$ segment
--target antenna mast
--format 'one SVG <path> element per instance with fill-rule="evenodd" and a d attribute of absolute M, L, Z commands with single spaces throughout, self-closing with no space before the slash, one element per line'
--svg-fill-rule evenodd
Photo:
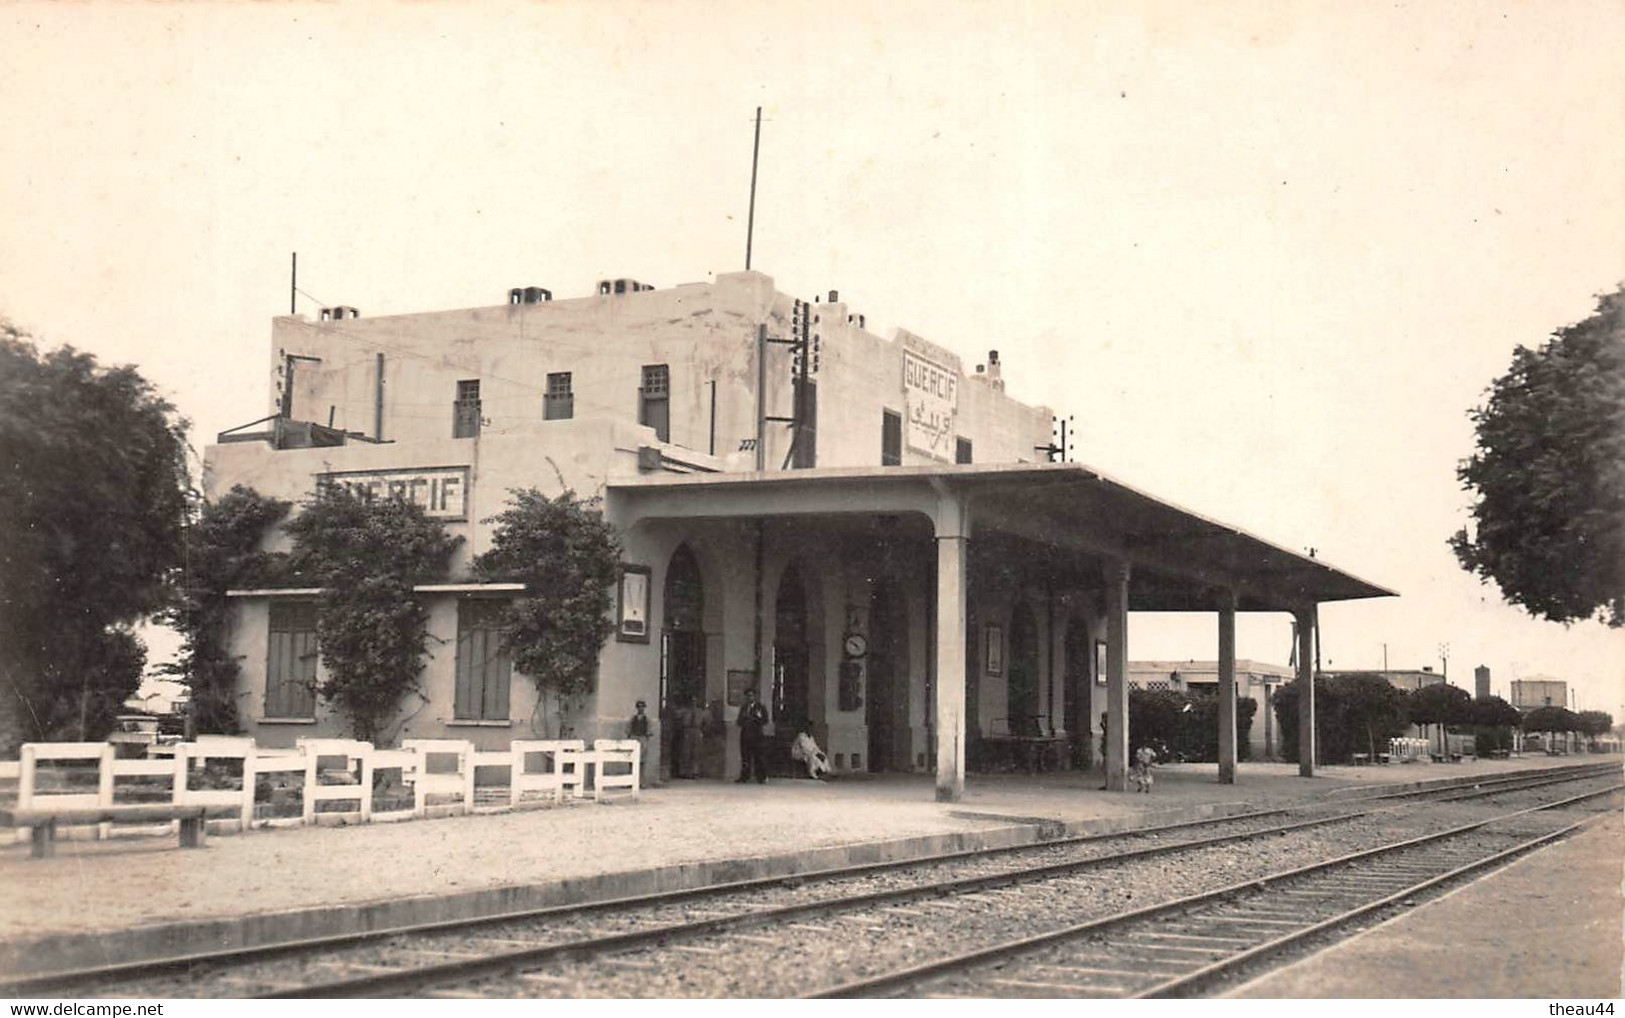
<path fill-rule="evenodd" d="M 749 207 L 747 226 L 747 245 L 745 263 L 745 268 L 748 272 L 751 267 L 754 218 L 754 206 L 756 193 L 760 135 L 762 108 L 758 106 L 756 111 Z"/>

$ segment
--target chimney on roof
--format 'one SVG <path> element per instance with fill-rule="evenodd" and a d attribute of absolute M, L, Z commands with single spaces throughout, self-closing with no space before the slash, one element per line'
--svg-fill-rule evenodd
<path fill-rule="evenodd" d="M 552 300 L 552 292 L 545 288 L 533 286 L 527 287 L 517 287 L 509 290 L 509 304 L 514 305 L 548 302 Z"/>
<path fill-rule="evenodd" d="M 997 350 L 990 350 L 988 354 L 987 377 L 994 389 L 1002 391 L 1005 387 L 1002 377 L 1002 367 Z"/>

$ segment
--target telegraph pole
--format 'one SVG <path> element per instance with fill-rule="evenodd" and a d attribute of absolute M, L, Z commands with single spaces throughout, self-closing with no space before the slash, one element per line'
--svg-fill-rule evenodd
<path fill-rule="evenodd" d="M 767 417 L 765 399 L 766 373 L 767 327 L 765 322 L 758 325 L 757 336 L 757 422 L 755 442 L 755 471 L 765 472 L 765 434 Z"/>
<path fill-rule="evenodd" d="M 292 264 L 290 280 L 290 315 L 296 314 L 297 280 L 297 252 L 292 252 Z"/>

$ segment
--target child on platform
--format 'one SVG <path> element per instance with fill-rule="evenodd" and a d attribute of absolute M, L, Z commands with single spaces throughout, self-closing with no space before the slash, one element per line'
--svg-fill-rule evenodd
<path fill-rule="evenodd" d="M 1143 746 L 1136 752 L 1134 763 L 1131 770 L 1131 775 L 1136 787 L 1137 791 L 1150 794 L 1154 781 L 1152 769 L 1156 760 L 1156 753 L 1148 746 Z"/>

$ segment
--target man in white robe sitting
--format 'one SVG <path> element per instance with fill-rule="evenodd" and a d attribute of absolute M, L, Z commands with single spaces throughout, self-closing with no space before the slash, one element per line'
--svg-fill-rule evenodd
<path fill-rule="evenodd" d="M 803 724 L 791 747 L 791 760 L 803 762 L 807 768 L 809 778 L 821 780 L 832 770 L 825 754 L 821 749 L 812 734 L 810 725 Z"/>

